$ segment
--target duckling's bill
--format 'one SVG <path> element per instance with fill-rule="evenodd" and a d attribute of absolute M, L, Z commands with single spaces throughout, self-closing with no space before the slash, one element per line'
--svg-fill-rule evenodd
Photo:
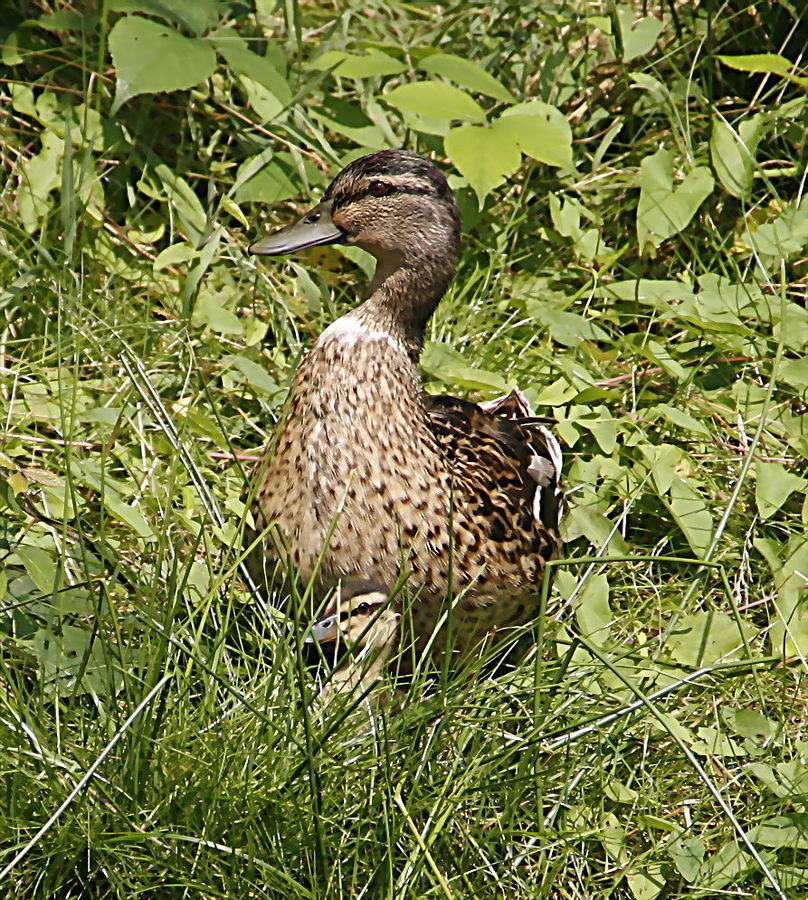
<path fill-rule="evenodd" d="M 307 213 L 297 222 L 259 240 L 250 246 L 249 252 L 258 255 L 282 255 L 314 246 L 340 242 L 345 236 L 345 232 L 334 223 L 331 213 L 332 201 L 327 200 L 320 203 Z"/>
<path fill-rule="evenodd" d="M 338 637 L 338 630 L 337 626 L 338 622 L 336 615 L 331 615 L 314 623 L 304 639 L 304 643 L 310 644 L 317 643 L 326 643 L 336 641 Z"/>

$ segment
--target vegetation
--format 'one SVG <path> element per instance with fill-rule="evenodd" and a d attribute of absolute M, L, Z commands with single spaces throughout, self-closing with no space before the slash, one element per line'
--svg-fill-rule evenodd
<path fill-rule="evenodd" d="M 0 891 L 18 897 L 627 897 L 804 896 L 808 888 L 808 666 L 806 251 L 806 21 L 793 0 L 644 3 L 578 2 L 416 4 L 107 0 L 10 0 L 0 24 L 0 681 Z M 350 709 L 316 712 L 317 675 L 300 654 L 307 612 L 293 603 L 291 618 L 256 606 L 238 576 L 244 476 L 268 435 L 297 360 L 318 332 L 355 299 L 369 267 L 361 252 L 324 247 L 287 262 L 257 262 L 244 253 L 251 238 L 307 206 L 347 159 L 389 145 L 432 153 L 451 175 L 467 228 L 460 274 L 432 324 L 422 368 L 428 388 L 487 398 L 518 382 L 556 425 L 568 457 L 567 551 L 528 656 L 509 672 L 415 677 L 401 712 L 384 714 L 369 733 Z"/>

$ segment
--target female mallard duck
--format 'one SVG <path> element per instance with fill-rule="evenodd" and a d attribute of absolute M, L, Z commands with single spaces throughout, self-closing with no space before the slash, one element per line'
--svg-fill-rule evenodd
<path fill-rule="evenodd" d="M 527 621 L 535 614 L 546 562 L 561 555 L 559 531 L 561 454 L 556 438 L 535 418 L 520 391 L 482 406 L 449 396 L 424 396 L 417 368 L 428 321 L 455 273 L 460 241 L 460 215 L 445 177 L 432 162 L 412 152 L 386 149 L 353 161 L 331 182 L 322 201 L 296 223 L 253 244 L 251 253 L 277 256 L 317 245 L 341 243 L 362 247 L 377 259 L 376 271 L 365 301 L 326 328 L 297 369 L 283 416 L 254 477 L 254 518 L 266 540 L 250 562 L 261 583 L 272 579 L 277 568 L 291 565 L 305 582 L 314 575 L 327 587 L 346 574 L 394 584 L 403 572 L 412 601 L 407 610 L 420 646 L 424 647 L 452 597 L 451 629 L 454 652 L 468 652 L 482 637 Z"/>
<path fill-rule="evenodd" d="M 308 644 L 330 645 L 348 651 L 339 661 L 320 697 L 320 703 L 328 702 L 335 695 L 349 695 L 356 700 L 362 699 L 371 711 L 389 700 L 389 692 L 374 690 L 383 677 L 385 667 L 397 647 L 400 615 L 392 605 L 385 587 L 373 582 L 360 580 L 350 580 L 337 586 L 332 599 L 321 618 L 313 625 L 305 639 Z"/>

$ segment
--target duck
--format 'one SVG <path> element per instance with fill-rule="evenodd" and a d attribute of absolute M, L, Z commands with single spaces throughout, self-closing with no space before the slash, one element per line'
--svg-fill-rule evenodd
<path fill-rule="evenodd" d="M 280 256 L 331 243 L 359 247 L 376 257 L 375 273 L 363 301 L 326 327 L 299 363 L 272 437 L 252 476 L 248 502 L 253 524 L 245 536 L 248 569 L 266 597 L 292 572 L 304 584 L 316 584 L 320 596 L 345 577 L 360 577 L 391 585 L 403 577 L 409 599 L 405 607 L 418 649 L 441 659 L 459 660 L 535 618 L 548 562 L 561 558 L 562 452 L 548 422 L 536 416 L 520 389 L 482 404 L 451 396 L 425 394 L 418 368 L 427 325 L 455 275 L 460 251 L 461 217 L 446 176 L 433 161 L 408 150 L 387 149 L 356 158 L 336 175 L 319 203 L 292 224 L 254 242 L 248 250 L 258 256 Z"/>
<path fill-rule="evenodd" d="M 367 712 L 374 713 L 391 702 L 392 692 L 380 684 L 384 679 L 385 671 L 398 647 L 400 614 L 385 586 L 367 579 L 348 579 L 338 583 L 329 602 L 318 620 L 314 622 L 304 639 L 305 644 L 318 645 L 323 652 L 329 647 L 334 647 L 333 670 L 318 698 L 318 707 L 323 710 L 337 696 L 345 696 L 351 701 L 361 702 Z"/>

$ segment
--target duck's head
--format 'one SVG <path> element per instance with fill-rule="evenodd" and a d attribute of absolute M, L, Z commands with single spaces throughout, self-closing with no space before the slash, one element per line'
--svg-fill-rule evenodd
<path fill-rule="evenodd" d="M 412 152 L 401 150 L 383 150 L 359 158 L 342 170 L 328 187 L 322 201 L 295 223 L 256 242 L 250 248 L 251 253 L 262 255 L 281 255 L 317 245 L 346 244 L 357 246 L 369 252 L 389 268 L 428 256 L 440 256 L 455 261 L 460 239 L 460 217 L 453 194 L 443 173 L 429 160 Z"/>
<path fill-rule="evenodd" d="M 388 590 L 377 582 L 355 580 L 347 582 L 338 587 L 324 614 L 311 628 L 305 639 L 306 644 L 326 644 L 338 642 L 351 648 L 354 652 L 370 648 L 391 647 L 397 634 L 400 615 L 390 604 Z"/>

